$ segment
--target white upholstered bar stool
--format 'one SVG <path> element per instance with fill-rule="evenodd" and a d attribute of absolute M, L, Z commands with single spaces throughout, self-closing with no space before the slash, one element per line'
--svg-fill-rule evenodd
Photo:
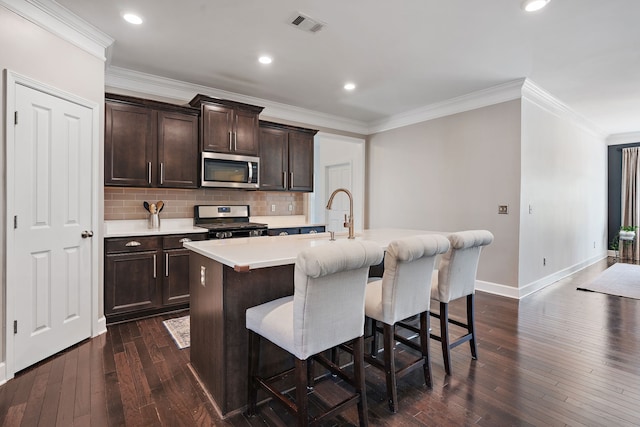
<path fill-rule="evenodd" d="M 472 358 L 477 360 L 477 347 L 474 320 L 475 311 L 474 302 L 476 276 L 478 263 L 482 247 L 490 244 L 494 237 L 491 232 L 484 230 L 469 230 L 450 234 L 448 237 L 451 244 L 450 250 L 442 256 L 438 266 L 437 274 L 433 275 L 431 298 L 439 303 L 439 313 L 431 312 L 431 315 L 440 319 L 440 337 L 431 333 L 431 337 L 441 342 L 445 370 L 447 374 L 451 375 L 451 349 L 469 340 Z M 467 315 L 466 323 L 458 320 L 449 318 L 449 302 L 466 297 Z M 449 323 L 466 329 L 467 333 L 451 342 L 449 331 Z"/>
<path fill-rule="evenodd" d="M 258 388 L 264 389 L 269 395 L 282 403 L 297 419 L 297 425 L 304 426 L 317 423 L 357 403 L 361 427 L 368 425 L 367 410 L 364 376 L 364 297 L 369 267 L 383 261 L 383 251 L 376 243 L 365 241 L 344 240 L 328 243 L 302 251 L 297 257 L 294 276 L 294 295 L 246 309 L 246 326 L 249 331 L 249 415 L 255 414 Z M 317 361 L 352 385 L 356 392 L 322 414 L 309 417 L 308 391 L 310 364 L 312 359 Z M 260 336 L 295 356 L 295 403 L 275 388 L 274 382 L 281 379 L 285 372 L 266 378 L 259 376 Z M 353 377 L 347 376 L 334 364 L 320 353 L 344 343 L 352 345 L 355 352 Z"/>
<path fill-rule="evenodd" d="M 375 338 L 371 353 L 364 356 L 370 364 L 385 371 L 388 402 L 390 411 L 396 412 L 398 408 L 397 398 L 396 379 L 419 367 L 423 368 L 425 382 L 428 387 L 432 386 L 429 352 L 429 320 L 431 279 L 437 254 L 445 253 L 449 248 L 450 244 L 447 238 L 441 235 L 432 234 L 409 237 L 391 242 L 387 249 L 384 261 L 384 272 L 381 280 L 372 281 L 367 285 L 365 301 L 365 315 L 372 320 L 372 330 Z M 399 321 L 420 314 L 419 346 L 396 333 L 396 326 L 404 326 Z M 394 350 L 396 340 L 417 350 L 422 354 L 419 358 L 404 364 L 403 368 L 397 369 Z M 377 322 L 382 322 L 384 364 L 377 357 Z"/>

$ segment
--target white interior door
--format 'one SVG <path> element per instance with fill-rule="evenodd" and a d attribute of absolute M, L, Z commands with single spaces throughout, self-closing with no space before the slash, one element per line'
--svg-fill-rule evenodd
<path fill-rule="evenodd" d="M 343 164 L 327 165 L 325 168 L 326 183 L 325 188 L 326 194 L 324 199 L 328 201 L 330 196 L 333 191 L 339 188 L 344 188 L 352 192 L 352 170 L 351 163 L 341 163 Z M 331 210 L 326 211 L 326 215 L 327 231 L 342 232 L 346 230 L 344 226 L 345 219 L 345 215 L 349 215 L 349 201 L 348 197 L 343 191 L 335 195 Z"/>
<path fill-rule="evenodd" d="M 14 333 L 13 349 L 14 371 L 19 371 L 90 336 L 92 329 L 92 247 L 90 233 L 82 233 L 92 229 L 92 109 L 20 84 L 15 84 L 15 108 L 17 112 L 17 123 L 14 127 L 14 141 L 6 141 L 13 146 L 13 189 L 12 212 L 8 212 L 9 220 L 13 222 L 13 247 L 9 247 L 8 285 L 11 289 L 14 319 L 13 325 L 7 320 Z"/>

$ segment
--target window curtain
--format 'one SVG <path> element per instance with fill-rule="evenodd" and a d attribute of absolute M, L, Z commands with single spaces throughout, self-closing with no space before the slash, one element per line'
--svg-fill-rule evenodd
<path fill-rule="evenodd" d="M 622 171 L 622 215 L 621 222 L 622 226 L 640 226 L 640 196 L 638 192 L 640 184 L 640 147 L 623 148 Z M 634 260 L 640 260 L 640 245 L 638 243 L 638 230 L 636 230 L 636 237 L 631 244 L 621 241 L 620 254 L 622 258 L 630 258 Z"/>

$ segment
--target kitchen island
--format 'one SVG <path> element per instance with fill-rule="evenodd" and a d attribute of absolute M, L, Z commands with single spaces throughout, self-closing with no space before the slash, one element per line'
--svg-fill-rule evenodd
<path fill-rule="evenodd" d="M 191 365 L 202 385 L 209 394 L 221 415 L 226 417 L 244 409 L 247 401 L 247 358 L 248 336 L 245 326 L 245 312 L 247 308 L 293 294 L 294 284 L 294 266 L 297 255 L 300 251 L 314 246 L 331 244 L 329 232 L 311 235 L 269 236 L 184 243 L 185 247 L 191 250 L 190 265 Z M 392 240 L 415 235 L 437 233 L 432 231 L 397 229 L 377 229 L 356 232 L 356 239 L 375 241 L 384 250 Z M 291 356 L 265 340 L 262 352 L 262 369 L 271 372 L 278 372 L 294 365 Z M 346 234 L 339 234 L 337 240 L 346 239 Z"/>

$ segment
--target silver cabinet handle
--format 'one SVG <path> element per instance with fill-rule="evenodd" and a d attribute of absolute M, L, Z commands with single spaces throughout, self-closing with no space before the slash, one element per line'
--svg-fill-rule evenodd
<path fill-rule="evenodd" d="M 232 133 L 233 132 L 229 131 L 229 151 L 232 151 Z"/>
<path fill-rule="evenodd" d="M 153 257 L 153 278 L 156 279 L 157 275 L 157 261 L 156 254 L 154 254 Z"/>
<path fill-rule="evenodd" d="M 152 163 L 150 162 L 148 162 L 148 183 L 151 184 L 152 184 Z"/>
<path fill-rule="evenodd" d="M 162 185 L 164 181 L 164 166 L 163 162 L 161 163 L 160 164 L 160 184 Z"/>
<path fill-rule="evenodd" d="M 283 231 L 279 233 L 279 236 L 284 236 L 289 235 L 289 233 L 285 231 Z"/>
<path fill-rule="evenodd" d="M 237 132 L 234 132 L 234 150 L 237 151 Z"/>
<path fill-rule="evenodd" d="M 169 255 L 167 252 L 165 255 L 165 277 L 169 277 Z"/>
<path fill-rule="evenodd" d="M 290 172 L 289 188 L 293 188 L 294 187 L 294 183 L 293 176 L 294 178 L 293 172 Z"/>
<path fill-rule="evenodd" d="M 82 238 L 88 238 L 93 237 L 93 233 L 94 232 L 85 230 L 85 231 L 82 232 L 81 235 Z"/>
<path fill-rule="evenodd" d="M 191 242 L 192 240 L 189 238 L 185 238 L 187 237 L 181 239 L 180 238 L 179 243 Z"/>
<path fill-rule="evenodd" d="M 127 243 L 124 245 L 127 247 L 134 247 L 141 246 L 141 243 L 137 241 L 131 241 Z"/>

